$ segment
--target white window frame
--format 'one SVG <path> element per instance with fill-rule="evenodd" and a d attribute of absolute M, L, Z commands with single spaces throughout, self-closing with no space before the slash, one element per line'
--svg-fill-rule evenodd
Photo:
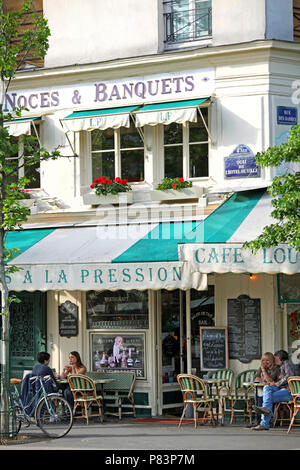
<path fill-rule="evenodd" d="M 176 48 L 185 47 L 192 42 L 193 47 L 198 44 L 203 44 L 203 42 L 211 43 L 212 35 L 209 34 L 197 37 L 196 34 L 196 25 L 195 18 L 196 6 L 196 2 L 204 2 L 209 0 L 185 0 L 187 5 L 186 9 L 189 13 L 189 20 L 188 24 L 189 28 L 189 33 L 188 38 L 172 42 L 166 42 L 165 48 L 171 48 L 178 47 Z M 170 0 L 170 3 L 168 4 L 167 0 L 163 0 L 163 6 L 164 14 L 172 13 L 172 3 L 171 5 L 172 0 Z"/>
<path fill-rule="evenodd" d="M 19 165 L 23 165 L 18 170 L 18 176 L 17 174 L 18 179 L 22 178 L 25 176 L 24 155 L 24 145 L 23 140 L 21 135 L 15 138 L 18 140 L 18 155 L 15 157 L 8 158 L 8 160 L 17 160 L 19 161 Z M 35 124 L 32 120 L 30 130 L 31 128 L 31 134 L 29 135 L 36 137 L 39 145 L 40 148 L 41 146 L 41 121 L 38 121 L 39 127 L 39 133 Z M 40 186 L 36 188 L 29 188 L 32 189 L 40 189 L 41 187 L 41 163 L 39 168 L 40 172 Z"/>
<path fill-rule="evenodd" d="M 164 137 L 165 125 L 159 125 L 159 133 L 158 137 L 160 144 L 161 150 L 159 154 L 159 169 L 160 179 L 163 179 L 165 176 L 164 163 L 164 147 L 178 146 L 182 145 L 183 149 L 183 168 L 182 175 L 177 175 L 178 177 L 182 176 L 185 180 L 198 181 L 205 181 L 209 179 L 210 175 L 210 159 L 211 137 L 209 129 L 210 127 L 210 109 L 211 108 L 207 107 L 208 111 L 208 125 L 207 125 L 201 112 L 202 108 L 198 108 L 199 113 L 197 118 L 202 121 L 207 131 L 208 137 L 207 141 L 195 142 L 189 142 L 189 123 L 187 122 L 182 124 L 182 144 L 164 144 Z M 191 177 L 189 174 L 189 165 L 190 164 L 189 157 L 189 149 L 190 145 L 205 144 L 206 142 L 208 145 L 208 175 L 203 177 Z"/>
<path fill-rule="evenodd" d="M 129 182 L 129 184 L 139 184 L 143 183 L 146 179 L 146 149 L 144 143 L 142 147 L 128 147 L 130 148 L 122 147 L 121 149 L 121 128 L 118 129 L 113 129 L 114 137 L 114 149 L 106 150 L 102 151 L 97 150 L 93 151 L 92 148 L 91 132 L 85 132 L 86 140 L 87 166 L 86 176 L 88 180 L 86 184 L 91 184 L 93 179 L 92 170 L 92 153 L 106 153 L 114 151 L 115 157 L 114 161 L 115 177 L 121 177 L 121 151 L 127 151 L 144 150 L 144 180 L 136 182 Z M 136 125 L 133 123 L 134 127 Z"/>

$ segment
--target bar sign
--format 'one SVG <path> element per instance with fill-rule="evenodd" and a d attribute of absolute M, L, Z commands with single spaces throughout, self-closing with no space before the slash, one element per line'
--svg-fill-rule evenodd
<path fill-rule="evenodd" d="M 277 124 L 292 125 L 297 125 L 298 121 L 298 115 L 297 108 L 292 107 L 278 106 L 277 107 Z"/>

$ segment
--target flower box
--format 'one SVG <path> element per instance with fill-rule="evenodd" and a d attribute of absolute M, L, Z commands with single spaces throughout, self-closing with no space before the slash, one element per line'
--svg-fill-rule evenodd
<path fill-rule="evenodd" d="M 133 193 L 131 192 L 122 192 L 115 195 L 98 195 L 93 192 L 89 193 L 87 193 L 83 195 L 83 200 L 84 204 L 97 205 L 120 204 L 131 204 L 133 201 Z"/>
<path fill-rule="evenodd" d="M 188 188 L 184 188 L 180 190 L 171 189 L 163 190 L 154 190 L 150 192 L 151 200 L 154 201 L 159 201 L 170 200 L 179 199 L 177 200 L 186 199 L 193 199 L 201 197 L 203 193 L 203 188 L 198 186 L 193 186 Z"/>
<path fill-rule="evenodd" d="M 29 208 L 34 204 L 35 200 L 36 199 L 17 199 L 17 200 L 19 203 L 21 207 L 25 207 Z"/>

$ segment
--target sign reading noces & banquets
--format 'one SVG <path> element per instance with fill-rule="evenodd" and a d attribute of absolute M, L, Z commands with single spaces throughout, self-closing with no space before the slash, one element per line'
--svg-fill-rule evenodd
<path fill-rule="evenodd" d="M 106 108 L 136 104 L 142 104 L 146 102 L 173 101 L 192 98 L 210 97 L 214 90 L 214 72 L 212 68 L 193 70 L 145 76 L 131 77 L 124 79 L 99 81 L 83 83 L 78 83 L 74 85 L 54 86 L 46 88 L 30 89 L 19 91 L 14 91 L 7 93 L 4 103 L 4 112 L 9 112 L 16 106 L 22 106 L 28 109 L 30 113 L 44 113 L 61 109 L 85 109 Z"/>

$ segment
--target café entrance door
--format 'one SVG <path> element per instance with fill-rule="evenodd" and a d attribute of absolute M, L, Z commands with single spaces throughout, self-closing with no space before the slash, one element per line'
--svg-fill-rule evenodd
<path fill-rule="evenodd" d="M 46 293 L 38 292 L 27 292 L 14 292 L 10 293 L 17 296 L 22 301 L 19 303 L 13 302 L 10 307 L 10 373 L 11 377 L 22 378 L 24 370 L 31 370 L 37 361 L 36 358 L 38 352 L 46 350 Z"/>
<path fill-rule="evenodd" d="M 159 342 L 158 353 L 158 414 L 165 414 L 178 407 L 182 407 L 182 395 L 177 380 L 177 374 L 187 372 L 188 363 L 191 364 L 192 372 L 201 377 L 200 360 L 200 326 L 214 326 L 215 322 L 214 289 L 214 285 L 209 285 L 206 291 L 200 291 L 192 289 L 190 291 L 172 290 L 171 291 L 165 290 L 158 292 L 158 304 L 159 308 L 157 321 Z M 188 350 L 191 357 L 187 358 Z"/>

